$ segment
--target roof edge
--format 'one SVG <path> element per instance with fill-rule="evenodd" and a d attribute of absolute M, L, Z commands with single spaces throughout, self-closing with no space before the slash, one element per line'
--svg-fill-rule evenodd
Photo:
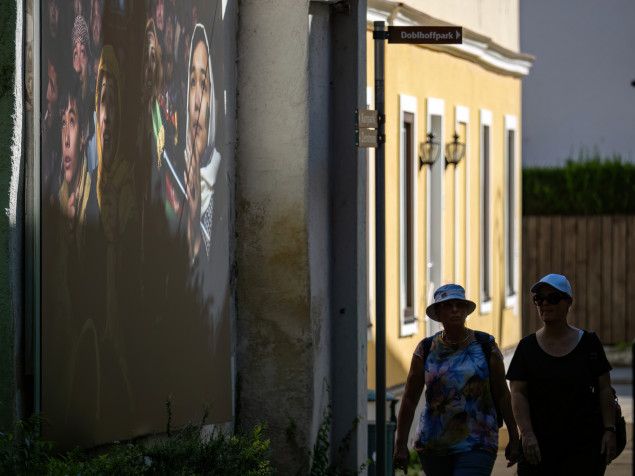
<path fill-rule="evenodd" d="M 468 60 L 478 64 L 490 70 L 516 77 L 527 76 L 535 58 L 534 56 L 510 50 L 494 42 L 491 38 L 464 27 L 463 28 L 463 43 L 454 45 L 431 45 L 423 44 L 418 46 L 445 52 Z M 390 26 L 456 26 L 415 9 L 401 2 L 395 2 L 387 0 L 367 0 L 367 29 L 372 30 L 374 21 L 383 21 Z"/>

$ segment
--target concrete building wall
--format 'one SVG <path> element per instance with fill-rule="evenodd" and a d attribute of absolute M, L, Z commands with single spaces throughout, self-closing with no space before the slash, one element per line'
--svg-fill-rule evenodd
<path fill-rule="evenodd" d="M 267 421 L 274 449 L 284 445 L 285 430 L 295 423 L 298 428 L 299 446 L 310 446 L 311 435 L 317 431 L 317 421 L 308 417 L 314 405 L 314 379 L 312 374 L 317 350 L 314 344 L 318 337 L 311 315 L 310 277 L 307 209 L 309 118 L 308 87 L 308 28 L 306 3 L 284 2 L 241 2 L 239 8 L 237 109 L 238 131 L 236 171 L 236 266 L 239 271 L 236 281 L 237 337 L 237 381 L 241 390 L 239 416 L 248 427 L 262 419 Z M 277 464 L 289 468 L 297 454 L 277 454 Z"/>
<path fill-rule="evenodd" d="M 332 455 L 336 452 L 347 432 L 353 430 L 352 447 L 347 456 L 349 468 L 358 468 L 366 457 L 365 422 L 365 285 L 359 286 L 365 269 L 363 228 L 364 207 L 359 205 L 359 185 L 365 176 L 358 164 L 359 151 L 354 147 L 352 117 L 363 87 L 364 46 L 361 34 L 365 19 L 365 2 L 351 2 L 351 10 L 339 12 L 327 2 L 239 2 L 237 44 L 237 128 L 235 206 L 236 240 L 236 314 L 237 344 L 238 420 L 245 425 L 267 420 L 274 451 L 275 464 L 283 474 L 307 473 L 310 465 L 308 452 L 298 452 L 296 446 L 312 451 L 319 427 L 332 417 Z M 295 428 L 295 444 L 287 442 L 287 429 Z"/>

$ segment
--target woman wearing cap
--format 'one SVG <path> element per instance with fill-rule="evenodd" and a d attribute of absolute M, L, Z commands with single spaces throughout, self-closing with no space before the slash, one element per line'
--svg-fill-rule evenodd
<path fill-rule="evenodd" d="M 523 454 L 519 460 L 518 475 L 603 475 L 606 467 L 615 457 L 616 446 L 614 401 L 609 372 L 612 368 L 606 358 L 601 342 L 595 334 L 578 329 L 567 323 L 567 315 L 573 301 L 570 283 L 563 275 L 549 274 L 533 285 L 530 290 L 544 327 L 520 340 L 506 376 L 511 382 L 513 411 L 520 430 Z"/>
<path fill-rule="evenodd" d="M 417 404 L 425 385 L 425 407 L 420 416 L 413 444 L 427 476 L 468 474 L 473 475 L 491 475 L 498 448 L 498 435 L 497 408 L 499 408 L 509 430 L 510 442 L 505 451 L 509 467 L 516 462 L 520 450 L 517 431 L 511 408 L 510 395 L 504 376 L 503 357 L 492 336 L 469 329 L 465 326 L 466 317 L 475 310 L 475 303 L 466 299 L 464 288 L 455 284 L 448 284 L 436 289 L 433 302 L 426 310 L 428 317 L 443 324 L 443 330 L 420 342 L 414 352 L 398 417 L 396 442 L 393 458 L 394 466 L 407 472 L 409 457 L 407 440 Z"/>

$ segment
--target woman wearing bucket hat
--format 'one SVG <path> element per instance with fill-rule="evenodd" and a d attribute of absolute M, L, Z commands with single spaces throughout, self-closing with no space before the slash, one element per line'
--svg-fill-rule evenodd
<path fill-rule="evenodd" d="M 520 340 L 508 370 L 507 377 L 511 382 L 513 411 L 520 430 L 523 451 L 518 466 L 518 475 L 603 475 L 606 467 L 615 457 L 616 447 L 614 397 L 609 374 L 611 366 L 606 358 L 602 344 L 595 334 L 578 329 L 567 323 L 567 315 L 573 301 L 570 283 L 563 275 L 549 273 L 531 287 L 535 305 L 544 327 Z"/>
<path fill-rule="evenodd" d="M 425 385 L 425 407 L 420 416 L 413 444 L 427 476 L 468 474 L 473 475 L 490 475 L 497 455 L 499 426 L 497 415 L 498 407 L 509 430 L 510 442 L 505 452 L 510 466 L 516 463 L 520 450 L 516 425 L 512 414 L 509 390 L 505 381 L 502 355 L 491 335 L 466 328 L 465 323 L 467 316 L 475 310 L 475 303 L 465 298 L 465 290 L 457 284 L 448 284 L 436 289 L 433 303 L 428 306 L 426 313 L 432 319 L 443 324 L 443 330 L 421 341 L 415 349 L 399 413 L 393 463 L 395 467 L 406 471 L 409 460 L 408 436 L 418 401 Z"/>

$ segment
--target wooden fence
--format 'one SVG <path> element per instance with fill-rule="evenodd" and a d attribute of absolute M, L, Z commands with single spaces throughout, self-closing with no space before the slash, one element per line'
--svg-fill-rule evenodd
<path fill-rule="evenodd" d="M 532 284 L 548 273 L 564 274 L 571 283 L 574 300 L 573 306 L 569 314 L 569 322 L 576 327 L 596 332 L 604 344 L 629 343 L 635 338 L 635 215 L 602 215 L 598 216 L 523 216 L 522 237 L 522 289 L 523 335 L 533 332 L 541 326 L 529 289 Z"/>

